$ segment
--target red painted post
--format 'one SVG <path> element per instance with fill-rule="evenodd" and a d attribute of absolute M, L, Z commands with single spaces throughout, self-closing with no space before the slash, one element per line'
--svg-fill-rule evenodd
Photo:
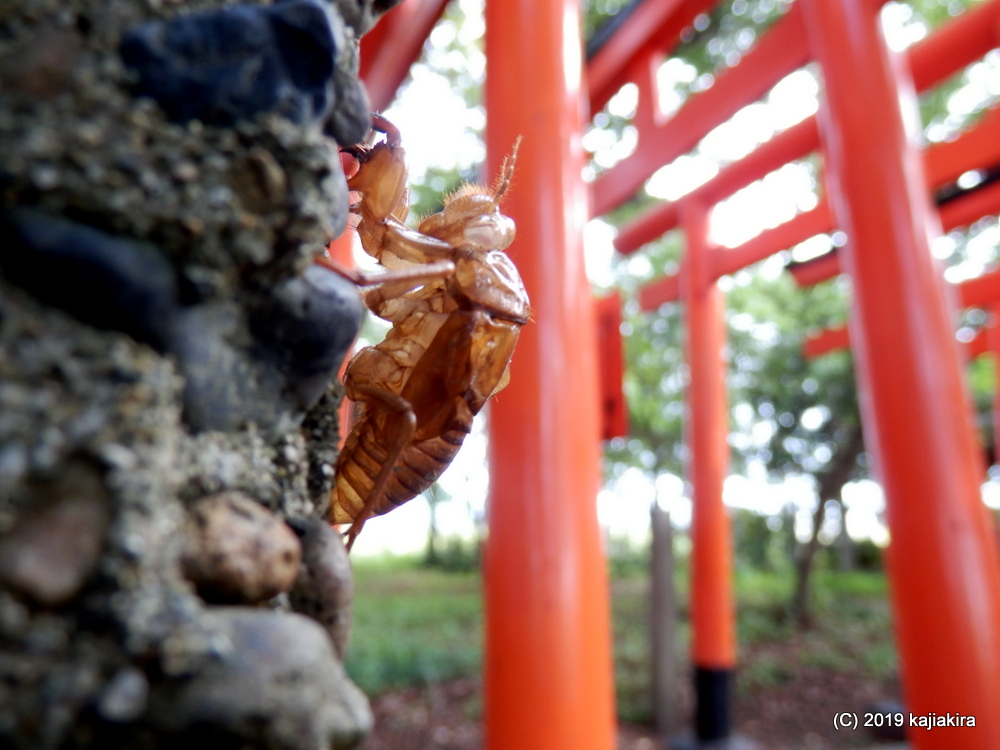
<path fill-rule="evenodd" d="M 735 610 L 732 586 L 732 549 L 730 520 L 722 498 L 723 484 L 728 467 L 726 369 L 723 354 L 725 342 L 724 299 L 713 275 L 708 215 L 706 207 L 687 201 L 680 207 L 687 244 L 680 280 L 686 320 L 686 357 L 689 369 L 687 440 L 690 452 L 688 474 L 693 490 L 691 608 L 692 655 L 696 696 L 695 736 L 702 742 L 730 736 L 732 676 L 736 661 Z"/>
<path fill-rule="evenodd" d="M 339 236 L 331 241 L 326 248 L 328 257 L 346 267 L 354 267 L 353 245 L 358 232 L 354 229 L 348 226 Z M 339 407 L 339 436 L 338 447 L 342 448 L 352 426 L 352 413 L 353 407 L 350 401 L 344 398 Z M 349 355 L 341 365 L 337 378 L 343 383 L 343 376 L 350 359 Z M 351 353 L 354 349 L 354 344 L 352 344 Z"/>
<path fill-rule="evenodd" d="M 607 441 L 617 437 L 628 437 L 628 409 L 623 389 L 624 367 L 624 350 L 621 330 L 622 322 L 622 305 L 620 293 L 615 291 L 595 301 L 595 311 L 597 322 L 597 349 L 599 353 L 598 365 L 601 411 L 601 440 Z"/>
<path fill-rule="evenodd" d="M 595 508 L 600 478 L 600 423 L 594 306 L 583 264 L 582 227 L 587 218 L 587 191 L 580 174 L 583 166 L 580 18 L 578 0 L 488 0 L 486 4 L 486 90 L 488 171 L 493 176 L 519 136 L 523 136 L 506 211 L 516 221 L 517 238 L 509 251 L 525 282 L 535 317 L 524 329 L 512 362 L 511 384 L 493 400 L 490 415 L 491 490 L 488 511 L 489 533 L 485 557 L 485 745 L 492 750 L 572 748 L 576 750 L 612 750 L 615 740 L 607 581 Z"/>
<path fill-rule="evenodd" d="M 976 729 L 938 727 L 932 731 L 910 730 L 909 740 L 916 749 L 983 750 L 1000 747 L 1000 560 L 979 487 L 981 466 L 970 426 L 971 410 L 952 327 L 952 311 L 942 276 L 929 250 L 935 222 L 912 133 L 906 132 L 901 103 L 916 117 L 912 85 L 899 58 L 890 53 L 879 30 L 877 6 L 867 0 L 801 0 L 809 41 L 823 72 L 825 97 L 819 114 L 829 193 L 834 215 L 850 240 L 841 252 L 845 271 L 852 277 L 854 306 L 851 335 L 862 392 L 866 436 L 885 492 L 891 541 L 888 568 L 907 709 L 916 716 L 943 715 L 974 717 Z"/>

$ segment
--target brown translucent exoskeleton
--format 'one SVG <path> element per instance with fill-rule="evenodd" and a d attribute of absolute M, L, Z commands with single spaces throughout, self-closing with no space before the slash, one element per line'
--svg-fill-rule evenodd
<path fill-rule="evenodd" d="M 421 220 L 414 230 L 403 223 L 407 212 L 405 155 L 396 128 L 376 114 L 374 128 L 387 136 L 373 147 L 356 150 L 361 166 L 347 184 L 361 199 L 352 210 L 360 218 L 357 227 L 364 250 L 391 271 L 374 278 L 350 274 L 361 285 L 379 284 L 364 293 L 364 302 L 373 313 L 393 324 L 382 343 L 362 349 L 349 363 L 344 376 L 345 394 L 361 408 L 337 462 L 331 501 L 331 521 L 351 524 L 346 538 L 349 549 L 367 518 L 388 512 L 426 490 L 450 464 L 471 428 L 473 417 L 508 382 L 510 361 L 521 328 L 530 318 L 529 300 L 516 268 L 504 252 L 515 237 L 514 221 L 500 212 L 500 203 L 511 183 L 517 146 L 492 189 L 468 184 L 447 200 L 442 211 Z"/>

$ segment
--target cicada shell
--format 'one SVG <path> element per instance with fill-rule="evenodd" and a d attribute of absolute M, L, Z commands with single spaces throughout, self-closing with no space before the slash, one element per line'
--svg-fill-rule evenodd
<path fill-rule="evenodd" d="M 338 460 L 331 502 L 331 521 L 351 524 L 347 539 L 350 547 L 367 518 L 390 511 L 426 490 L 450 465 L 486 401 L 508 383 L 510 363 L 521 327 L 530 319 L 529 299 L 514 265 L 504 251 L 514 239 L 514 222 L 499 209 L 512 177 L 517 146 L 494 187 L 467 186 L 447 200 L 441 212 L 423 219 L 414 230 L 402 222 L 407 213 L 405 156 L 395 127 L 376 115 L 376 128 L 388 135 L 384 141 L 355 153 L 362 164 L 348 185 L 361 199 L 352 210 L 360 217 L 357 226 L 364 250 L 391 271 L 363 295 L 368 308 L 393 325 L 382 343 L 362 349 L 349 363 L 344 376 L 345 394 L 361 408 Z"/>

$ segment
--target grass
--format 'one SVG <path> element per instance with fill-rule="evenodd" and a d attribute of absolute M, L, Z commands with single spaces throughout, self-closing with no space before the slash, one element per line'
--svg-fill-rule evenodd
<path fill-rule="evenodd" d="M 385 558 L 377 560 L 359 560 L 355 565 L 354 625 L 346 666 L 351 677 L 367 694 L 376 695 L 390 689 L 430 683 L 478 673 L 481 667 L 482 639 L 481 579 L 475 573 L 449 573 L 419 568 L 416 558 Z"/>
<path fill-rule="evenodd" d="M 482 585 L 478 573 L 451 573 L 421 568 L 415 558 L 389 558 L 356 562 L 355 624 L 346 668 L 360 687 L 372 696 L 394 689 L 480 674 L 482 654 Z M 818 627 L 798 633 L 786 615 L 793 584 L 790 573 L 752 571 L 738 571 L 735 580 L 741 660 L 737 690 L 749 691 L 781 685 L 791 679 L 800 664 L 827 671 L 862 673 L 876 680 L 885 679 L 896 670 L 884 576 L 878 573 L 817 571 L 813 596 Z M 612 616 L 617 702 L 620 719 L 642 723 L 651 719 L 648 668 L 651 661 L 647 627 L 649 583 L 640 566 L 618 570 L 612 581 Z M 686 604 L 687 575 L 679 568 L 677 582 L 680 603 L 679 652 L 683 658 L 689 633 Z"/>

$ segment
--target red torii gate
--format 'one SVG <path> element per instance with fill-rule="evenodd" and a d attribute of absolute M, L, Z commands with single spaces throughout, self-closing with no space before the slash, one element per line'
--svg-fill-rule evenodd
<path fill-rule="evenodd" d="M 549 0 L 521 3 L 488 0 L 486 6 L 488 175 L 495 174 L 517 138 L 523 134 L 513 188 L 504 210 L 516 221 L 518 238 L 509 252 L 520 270 L 531 300 L 535 320 L 522 331 L 510 386 L 490 404 L 491 489 L 484 571 L 486 623 L 484 708 L 488 748 L 588 748 L 610 750 L 616 742 L 607 580 L 596 513 L 600 474 L 601 417 L 595 309 L 583 263 L 582 227 L 588 216 L 588 190 L 582 180 L 584 107 L 578 0 Z M 389 102 L 445 4 L 439 0 L 404 0 L 362 40 L 362 71 L 372 102 L 381 107 Z"/>
<path fill-rule="evenodd" d="M 978 488 L 979 462 L 968 425 L 969 413 L 943 285 L 928 252 L 931 212 L 918 160 L 903 127 L 897 96 L 912 87 L 927 88 L 998 44 L 1000 0 L 978 6 L 913 49 L 908 76 L 885 47 L 876 22 L 880 3 L 863 0 L 799 0 L 736 66 L 665 122 L 653 105 L 653 72 L 695 17 L 714 5 L 713 0 L 646 0 L 585 67 L 593 112 L 628 80 L 640 85 L 639 150 L 592 185 L 592 215 L 600 215 L 630 197 L 655 170 L 691 149 L 704 135 L 811 58 L 821 63 L 826 87 L 822 113 L 786 130 L 688 196 L 660 208 L 622 230 L 615 245 L 625 253 L 679 225 L 688 237 L 683 274 L 644 291 L 647 307 L 679 295 L 686 304 L 691 390 L 692 477 L 695 495 L 692 609 L 698 740 L 724 739 L 729 733 L 729 678 L 735 659 L 729 528 L 720 490 L 726 466 L 722 301 L 715 279 L 838 224 L 851 239 L 841 254 L 855 289 L 854 332 L 868 438 L 886 491 L 892 545 L 889 568 L 908 708 L 915 713 L 956 712 L 977 717 L 978 730 L 921 732 L 913 740 L 918 748 L 1000 748 L 1000 567 Z M 510 210 L 519 228 L 514 253 L 537 311 L 516 357 L 517 376 L 492 409 L 492 481 L 487 559 L 486 736 L 489 747 L 613 747 L 613 728 L 606 588 L 593 504 L 597 489 L 598 398 L 593 313 L 582 265 L 580 230 L 587 217 L 585 187 L 580 179 L 583 89 L 577 0 L 487 1 L 488 153 L 492 172 L 517 135 L 525 135 Z M 804 214 L 732 251 L 710 246 L 706 221 L 714 203 L 779 166 L 814 151 L 822 141 L 832 206 Z M 421 22 L 396 23 L 386 64 L 368 54 L 371 100 L 384 104 L 427 34 L 437 0 L 407 0 L 397 11 Z"/>
<path fill-rule="evenodd" d="M 970 340 L 962 342 L 965 355 L 969 361 L 987 353 L 993 356 L 997 374 L 1000 374 L 1000 270 L 993 270 L 976 277 L 954 284 L 959 308 L 982 308 L 989 316 L 984 326 L 978 330 Z M 803 353 L 806 357 L 816 358 L 833 351 L 850 347 L 849 327 L 843 326 L 814 332 L 807 336 L 803 344 Z M 821 274 L 817 274 L 810 266 L 810 262 L 803 264 L 803 268 L 789 268 L 798 283 L 804 286 L 817 283 L 829 277 L 825 274 L 833 265 L 839 268 L 835 252 L 816 260 L 822 260 Z M 1000 211 L 1000 190 L 996 190 L 997 185 L 991 185 L 961 199 L 969 205 L 973 205 L 972 198 L 979 202 L 991 193 L 995 194 L 990 208 L 983 212 L 973 215 L 966 221 L 949 227 L 945 212 L 939 212 L 946 229 L 964 225 L 979 218 L 986 213 Z M 993 430 L 993 453 L 996 458 L 1000 431 L 1000 383 L 994 383 Z"/>
<path fill-rule="evenodd" d="M 876 15 L 880 4 L 854 0 L 801 0 L 780 19 L 738 66 L 722 74 L 711 89 L 694 97 L 667 122 L 657 122 L 652 78 L 663 51 L 649 46 L 657 35 L 648 18 L 635 21 L 638 38 L 631 58 L 616 51 L 622 67 L 639 89 L 637 152 L 595 182 L 596 210 L 607 211 L 630 197 L 655 170 L 687 151 L 712 129 L 812 57 L 821 65 L 826 89 L 821 114 L 786 130 L 676 203 L 659 206 L 622 229 L 615 244 L 626 253 L 676 227 L 685 233 L 687 248 L 682 273 L 646 287 L 640 299 L 646 310 L 677 298 L 684 302 L 688 325 L 691 473 L 695 496 L 692 607 L 698 738 L 725 737 L 729 731 L 725 673 L 735 665 L 727 525 L 721 499 L 725 429 L 724 365 L 721 357 L 722 313 L 717 278 L 838 225 L 850 239 L 838 254 L 852 277 L 854 293 L 852 326 L 867 435 L 886 494 L 892 543 L 888 563 L 908 709 L 915 713 L 957 711 L 967 715 L 990 715 L 989 727 L 960 735 L 923 733 L 913 738 L 916 747 L 985 748 L 1000 744 L 996 696 L 1000 694 L 1000 572 L 995 541 L 979 493 L 980 464 L 969 427 L 969 403 L 961 382 L 959 360 L 944 285 L 928 251 L 933 217 L 925 184 L 940 185 L 972 168 L 1000 163 L 995 114 L 955 142 L 938 146 L 926 153 L 926 177 L 904 125 L 898 98 L 915 86 L 925 89 L 994 48 L 1000 39 L 1000 1 L 969 11 L 912 49 L 908 56 L 911 79 L 881 38 Z M 733 249 L 709 247 L 706 218 L 713 204 L 785 163 L 814 151 L 822 143 L 830 201 Z M 943 208 L 944 219 L 954 227 L 997 207 L 993 189 Z M 615 87 L 604 86 L 596 104 Z"/>

